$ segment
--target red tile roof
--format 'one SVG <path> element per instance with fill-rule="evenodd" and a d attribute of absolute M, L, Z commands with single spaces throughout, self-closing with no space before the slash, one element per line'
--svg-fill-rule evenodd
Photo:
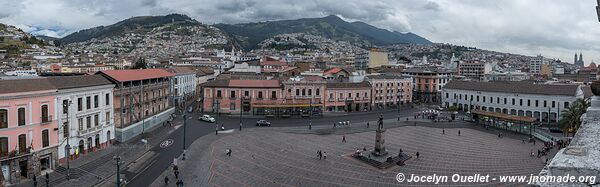
<path fill-rule="evenodd" d="M 280 84 L 278 80 L 230 80 L 229 83 L 229 87 L 241 87 L 260 88 L 267 88 L 280 87 Z"/>
<path fill-rule="evenodd" d="M 107 70 L 99 72 L 99 73 L 109 77 L 114 80 L 121 82 L 150 79 L 168 77 L 174 76 L 174 74 L 166 71 L 167 70 L 161 69 L 134 69 L 130 70 Z"/>
<path fill-rule="evenodd" d="M 335 68 L 332 68 L 328 70 L 326 70 L 323 74 L 323 75 L 327 75 L 339 73 L 341 71 L 343 71 L 343 69 L 338 67 L 333 67 Z"/>

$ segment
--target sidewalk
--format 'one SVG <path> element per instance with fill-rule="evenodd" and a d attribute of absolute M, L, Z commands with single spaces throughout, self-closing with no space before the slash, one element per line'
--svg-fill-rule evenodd
<path fill-rule="evenodd" d="M 392 108 L 394 109 L 377 110 L 353 112 L 323 112 L 323 115 L 319 117 L 330 117 L 345 116 L 359 114 L 369 114 L 387 112 L 393 112 L 399 110 L 396 108 Z M 241 118 L 248 119 L 260 119 L 269 118 L 264 115 L 256 115 L 249 113 L 244 113 Z M 238 118 L 240 117 L 239 113 L 229 114 L 220 113 L 222 114 L 220 115 L 225 115 L 232 118 Z M 413 109 L 413 107 L 401 107 L 400 111 L 404 111 L 409 109 Z M 291 115 L 289 118 L 297 119 L 302 117 L 295 115 Z M 415 106 L 414 108 L 420 109 L 423 106 Z M 207 114 L 216 115 L 216 114 L 211 113 L 207 113 Z M 281 117 L 270 117 L 273 118 L 283 118 Z M 314 116 L 317 117 L 318 119 L 318 116 Z M 303 117 L 306 118 L 308 117 Z"/>
<path fill-rule="evenodd" d="M 67 169 L 66 168 L 66 163 L 57 166 L 54 172 L 49 173 L 50 182 L 50 186 L 95 186 L 105 182 L 115 176 L 116 170 L 116 162 L 112 157 L 116 155 L 121 156 L 121 171 L 125 171 L 128 166 L 153 147 L 160 144 L 161 140 L 168 135 L 171 130 L 182 124 L 182 119 L 176 119 L 173 124 L 173 127 L 165 126 L 158 126 L 148 131 L 143 135 L 149 144 L 145 146 L 141 143 L 142 135 L 136 137 L 127 142 L 111 145 L 107 148 L 83 155 L 77 159 L 69 161 L 70 168 L 69 172 L 70 180 L 66 180 Z M 30 180 L 14 185 L 26 187 L 33 186 L 33 182 Z M 38 185 L 45 185 L 45 176 L 37 176 L 38 181 Z"/>
<path fill-rule="evenodd" d="M 192 143 L 186 153 L 186 160 L 181 160 L 182 156 L 181 154 L 178 158 L 179 178 L 184 181 L 184 186 L 202 186 L 208 183 L 211 174 L 210 169 L 212 160 L 212 155 L 213 151 L 225 151 L 223 150 L 213 150 L 211 149 L 213 142 L 221 138 L 232 135 L 239 136 L 239 131 L 235 131 L 234 133 L 226 134 L 219 134 L 218 136 L 212 135 L 206 135 L 201 137 Z M 164 180 L 165 176 L 169 178 L 168 186 L 175 186 L 176 181 L 172 167 L 170 167 L 157 178 L 153 182 L 150 186 L 155 187 L 164 187 Z M 189 161 L 193 163 L 185 163 Z"/>

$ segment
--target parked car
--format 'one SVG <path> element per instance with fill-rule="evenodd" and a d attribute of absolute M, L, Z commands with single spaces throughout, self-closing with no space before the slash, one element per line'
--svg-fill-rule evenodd
<path fill-rule="evenodd" d="M 271 126 L 271 123 L 265 120 L 259 120 L 256 122 L 256 126 Z"/>
<path fill-rule="evenodd" d="M 563 133 L 563 130 L 561 128 L 557 127 L 552 127 L 548 130 L 550 130 L 550 132 L 557 133 Z"/>
<path fill-rule="evenodd" d="M 201 115 L 203 116 L 199 117 L 199 120 L 213 123 L 216 121 L 215 118 L 209 115 Z"/>

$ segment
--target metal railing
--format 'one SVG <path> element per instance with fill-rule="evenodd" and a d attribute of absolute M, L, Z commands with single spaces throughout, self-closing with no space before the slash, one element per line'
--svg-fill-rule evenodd
<path fill-rule="evenodd" d="M 41 116 L 41 124 L 44 125 L 52 122 L 53 121 L 52 117 L 54 116 L 50 115 L 48 116 Z"/>

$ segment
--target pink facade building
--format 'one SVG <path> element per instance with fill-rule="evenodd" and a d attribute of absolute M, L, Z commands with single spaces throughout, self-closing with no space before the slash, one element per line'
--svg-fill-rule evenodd
<path fill-rule="evenodd" d="M 367 77 L 367 81 L 371 83 L 372 89 L 372 103 L 373 109 L 383 109 L 394 106 L 410 103 L 412 100 L 412 79 L 398 76 L 388 75 L 372 75 Z"/>
<path fill-rule="evenodd" d="M 2 170 L 2 176 L 0 176 L 0 184 L 8 185 L 17 183 L 24 178 L 30 178 L 44 170 L 54 168 L 54 163 L 58 156 L 57 152 L 58 138 L 58 127 L 56 121 L 56 93 L 57 89 L 46 79 L 31 79 L 21 80 L 6 80 L 0 81 L 0 115 L 0 167 Z"/>
<path fill-rule="evenodd" d="M 257 109 L 256 105 L 262 105 L 280 103 L 283 101 L 281 86 L 279 80 L 215 80 L 203 85 L 204 91 L 203 110 L 207 112 L 238 113 L 242 110 L 248 112 L 252 111 L 252 106 Z"/>
<path fill-rule="evenodd" d="M 342 111 L 346 112 L 361 111 L 366 111 L 370 109 L 371 101 L 371 86 L 369 82 L 348 83 L 344 82 L 328 82 L 326 92 L 327 98 L 325 104 L 326 111 Z"/>

